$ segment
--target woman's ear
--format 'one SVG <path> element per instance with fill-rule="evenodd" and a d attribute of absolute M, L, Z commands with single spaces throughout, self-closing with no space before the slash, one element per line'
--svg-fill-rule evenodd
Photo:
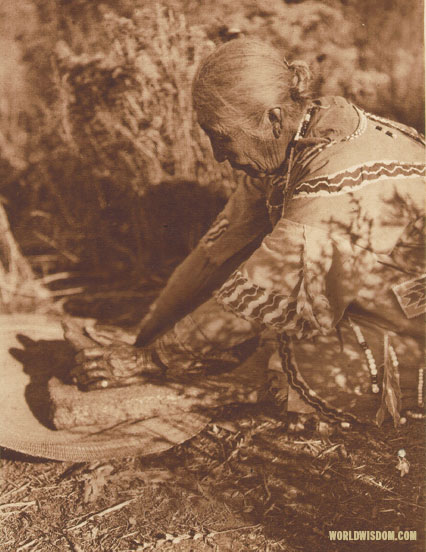
<path fill-rule="evenodd" d="M 278 139 L 281 135 L 283 124 L 282 111 L 280 107 L 276 107 L 268 111 L 268 117 L 270 122 L 272 126 L 272 131 L 275 138 Z"/>

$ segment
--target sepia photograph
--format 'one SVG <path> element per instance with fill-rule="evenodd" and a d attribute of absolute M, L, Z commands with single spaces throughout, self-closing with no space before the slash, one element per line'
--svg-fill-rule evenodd
<path fill-rule="evenodd" d="M 426 295 L 425 211 L 425 97 L 424 2 L 415 0 L 0 0 L 0 552 L 425 552 L 425 333 Z"/>

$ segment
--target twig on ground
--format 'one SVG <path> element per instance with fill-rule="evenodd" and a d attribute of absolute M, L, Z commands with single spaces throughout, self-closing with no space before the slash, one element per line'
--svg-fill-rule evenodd
<path fill-rule="evenodd" d="M 33 539 L 33 540 L 23 544 L 16 549 L 16 552 L 21 552 L 21 551 L 29 548 L 37 543 L 38 543 L 38 539 Z"/>
<path fill-rule="evenodd" d="M 0 511 L 9 508 L 16 508 L 25 507 L 36 504 L 36 501 L 29 501 L 25 502 L 18 502 L 12 503 L 0 504 Z"/>
<path fill-rule="evenodd" d="M 329 454 L 330 454 L 335 451 L 340 447 L 343 446 L 339 443 L 337 444 L 335 444 L 321 451 L 316 455 L 316 459 L 320 459 L 320 458 Z"/>
<path fill-rule="evenodd" d="M 414 503 L 415 502 L 406 501 L 398 496 L 394 498 L 392 497 L 384 498 L 385 501 L 397 501 L 407 505 L 413 506 L 417 508 L 424 509 L 426 508 L 423 505 Z"/>
<path fill-rule="evenodd" d="M 256 525 L 242 526 L 234 528 L 231 528 L 219 531 L 214 531 L 210 532 L 207 536 L 213 536 L 221 534 L 225 534 L 231 532 L 244 530 L 251 529 L 255 529 L 260 527 L 260 524 L 254 524 Z"/>
<path fill-rule="evenodd" d="M 105 509 L 95 513 L 91 515 L 83 521 L 73 526 L 66 528 L 68 530 L 74 530 L 85 526 L 88 522 L 97 517 L 102 517 L 117 510 L 121 509 L 137 499 L 138 498 L 133 498 Z"/>
<path fill-rule="evenodd" d="M 271 492 L 268 485 L 267 478 L 266 474 L 264 470 L 262 470 L 263 481 L 264 489 L 265 489 L 267 502 L 271 499 Z"/>
<path fill-rule="evenodd" d="M 32 506 L 32 505 L 31 501 L 26 507 L 25 505 L 22 509 L 16 510 L 12 510 L 7 512 L 1 513 L 2 519 L 3 525 L 7 519 L 12 516 L 16 513 L 21 514 L 26 511 Z"/>
<path fill-rule="evenodd" d="M 119 537 L 121 541 L 122 540 L 138 534 L 138 531 L 132 531 L 134 532 L 127 533 L 122 536 Z"/>
<path fill-rule="evenodd" d="M 12 489 L 0 496 L 0 499 L 3 500 L 8 496 L 18 493 L 23 490 L 29 486 L 30 482 L 27 482 L 17 488 Z"/>
<path fill-rule="evenodd" d="M 374 477 L 369 475 L 361 474 L 359 474 L 354 477 L 354 480 L 359 480 L 362 482 L 380 489 L 383 490 L 396 494 L 394 490 L 385 484 L 380 481 L 376 481 Z"/>
<path fill-rule="evenodd" d="M 135 552 L 142 552 L 150 548 L 155 548 L 159 545 L 161 546 L 166 543 L 174 544 L 178 544 L 185 540 L 191 540 L 208 539 L 218 535 L 244 530 L 251 529 L 255 529 L 260 527 L 260 523 L 255 525 L 243 526 L 235 528 L 231 528 L 219 531 L 203 532 L 198 532 L 194 534 L 188 534 L 176 535 L 166 534 L 164 538 L 151 542 L 144 543 L 142 546 L 137 548 Z"/>

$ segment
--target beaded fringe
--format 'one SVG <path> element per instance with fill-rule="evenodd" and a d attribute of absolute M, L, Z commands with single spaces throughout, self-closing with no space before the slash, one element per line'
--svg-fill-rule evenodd
<path fill-rule="evenodd" d="M 400 381 L 398 368 L 399 364 L 394 349 L 390 343 L 389 336 L 387 332 L 384 336 L 384 367 L 383 372 L 382 395 L 381 405 L 376 415 L 376 423 L 381 426 L 385 418 L 386 410 L 390 413 L 393 419 L 395 428 L 400 425 L 401 397 Z"/>
<path fill-rule="evenodd" d="M 401 407 L 402 397 L 400 387 L 399 364 L 398 358 L 395 350 L 390 340 L 390 333 L 384 334 L 384 363 L 383 374 L 381 404 L 376 416 L 376 422 L 379 426 L 383 423 L 387 410 L 391 414 L 395 427 L 403 425 L 407 422 L 407 418 L 401 415 Z M 378 372 L 375 360 L 371 350 L 368 346 L 360 327 L 349 318 L 349 323 L 366 358 L 371 380 L 371 389 L 372 393 L 377 394 L 381 391 L 378 380 Z M 416 419 L 424 419 L 424 368 L 419 368 L 418 372 L 417 393 L 417 408 L 407 410 L 406 415 L 411 418 Z"/>

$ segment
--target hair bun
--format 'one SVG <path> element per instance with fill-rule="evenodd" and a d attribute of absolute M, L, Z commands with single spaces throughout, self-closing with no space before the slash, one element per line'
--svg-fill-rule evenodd
<path fill-rule="evenodd" d="M 287 65 L 291 72 L 292 71 L 294 75 L 291 88 L 290 89 L 290 95 L 294 101 L 299 101 L 307 97 L 307 93 L 309 89 L 309 84 L 311 80 L 312 76 L 308 64 L 304 61 L 300 60 L 296 60 Z"/>

